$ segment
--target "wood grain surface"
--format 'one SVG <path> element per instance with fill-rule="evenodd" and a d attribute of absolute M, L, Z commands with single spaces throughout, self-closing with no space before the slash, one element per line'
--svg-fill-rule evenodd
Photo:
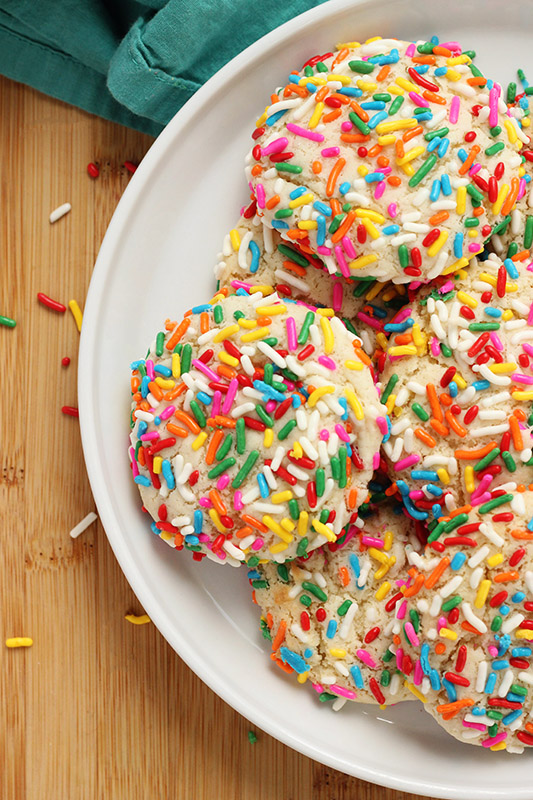
<path fill-rule="evenodd" d="M 2 389 L 0 396 L 0 549 L 0 674 L 0 797 L 4 800 L 212 800 L 406 800 L 415 796 L 376 787 L 319 765 L 258 731 L 255 745 L 247 740 L 250 724 L 203 685 L 167 644 L 153 624 L 137 626 L 124 621 L 125 613 L 143 613 L 113 555 L 99 522 L 73 541 L 68 531 L 95 507 L 84 467 L 77 419 L 60 413 L 63 405 L 77 406 L 76 392 L 78 333 L 71 313 L 57 314 L 36 302 L 39 291 L 65 303 L 74 298 L 83 306 L 94 262 L 107 225 L 130 176 L 123 161 L 139 162 L 152 142 L 148 137 L 86 114 L 10 81 L 0 78 L 0 313 L 18 321 L 15 329 L 0 326 Z M 32 636 L 32 648 L 7 649 L 2 641 L 11 636 Z M 72 212 L 51 226 L 48 213 L 64 202 L 72 203 Z M 100 178 L 89 179 L 86 169 L 91 160 L 100 164 Z M 63 356 L 72 358 L 68 368 L 60 364 Z"/>

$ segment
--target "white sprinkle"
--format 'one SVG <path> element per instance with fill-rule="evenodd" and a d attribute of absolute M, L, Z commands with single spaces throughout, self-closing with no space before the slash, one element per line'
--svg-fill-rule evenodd
<path fill-rule="evenodd" d="M 486 633 L 487 627 L 485 623 L 474 614 L 471 608 L 469 603 L 463 602 L 461 605 L 462 610 L 466 620 L 477 630 L 482 633 Z"/>
<path fill-rule="evenodd" d="M 64 203 L 55 209 L 50 213 L 49 220 L 52 225 L 54 223 L 71 211 L 71 203 Z"/>
<path fill-rule="evenodd" d="M 74 539 L 76 538 L 90 526 L 97 518 L 97 514 L 94 512 L 89 512 L 70 532 L 70 536 Z"/>
<path fill-rule="evenodd" d="M 506 696 L 510 689 L 513 683 L 514 679 L 514 674 L 512 668 L 505 671 L 502 681 L 498 690 L 498 696 L 502 698 Z"/>
<path fill-rule="evenodd" d="M 476 692 L 481 693 L 484 689 L 487 677 L 488 671 L 488 665 L 486 661 L 481 661 L 479 665 L 476 680 Z"/>

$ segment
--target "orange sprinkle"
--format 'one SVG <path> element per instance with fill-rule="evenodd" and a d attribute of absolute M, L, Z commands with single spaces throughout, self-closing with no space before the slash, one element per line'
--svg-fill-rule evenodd
<path fill-rule="evenodd" d="M 518 408 L 513 411 L 513 415 L 520 421 L 522 421 L 522 422 L 526 420 L 526 415 L 522 408 Z"/>
<path fill-rule="evenodd" d="M 241 539 L 241 538 L 245 538 L 253 533 L 253 531 L 251 527 L 247 526 L 244 526 L 237 531 L 236 531 L 234 535 L 238 538 Z"/>
<path fill-rule="evenodd" d="M 166 401 L 171 401 L 175 399 L 179 396 L 187 391 L 187 387 L 185 383 L 181 382 L 183 383 L 178 384 L 164 394 L 163 399 Z"/>
<path fill-rule="evenodd" d="M 322 117 L 322 121 L 327 124 L 328 123 L 333 121 L 338 118 L 341 114 L 342 113 L 341 109 L 337 108 L 338 109 L 334 109 L 330 112 Z"/>
<path fill-rule="evenodd" d="M 441 105 L 446 105 L 446 100 L 439 95 L 429 90 L 425 90 L 422 94 L 423 97 L 430 102 Z"/>
<path fill-rule="evenodd" d="M 439 55 L 443 56 L 450 57 L 452 56 L 452 52 L 447 48 L 443 46 L 438 45 L 433 48 L 433 54 L 435 55 Z"/>
<path fill-rule="evenodd" d="M 457 714 L 461 710 L 466 707 L 470 707 L 474 705 L 474 701 L 470 698 L 466 698 L 449 703 L 440 705 L 435 708 L 440 714 L 444 713 L 448 714 L 453 712 L 453 715 Z"/>
<path fill-rule="evenodd" d="M 345 95 L 337 93 L 335 93 L 331 95 L 331 97 L 337 100 L 342 104 L 347 106 L 350 102 L 349 98 Z"/>
<path fill-rule="evenodd" d="M 268 611 L 266 618 L 267 625 L 270 631 L 272 629 L 274 620 L 272 614 L 269 612 Z"/>
<path fill-rule="evenodd" d="M 174 546 L 178 548 L 182 546 L 184 541 L 184 537 L 181 533 L 177 532 L 175 535 L 174 540 Z"/>
<path fill-rule="evenodd" d="M 225 377 L 231 380 L 237 376 L 236 371 L 230 367 L 226 365 L 218 365 L 217 368 L 217 372 L 220 376 Z"/>
<path fill-rule="evenodd" d="M 405 154 L 404 148 L 402 140 L 398 138 L 395 143 L 395 147 L 396 153 L 398 158 L 402 158 Z"/>
<path fill-rule="evenodd" d="M 145 466 L 146 463 L 145 450 L 142 446 L 138 451 L 137 458 L 138 462 L 141 466 Z"/>
<path fill-rule="evenodd" d="M 523 440 L 518 420 L 514 415 L 511 415 L 509 419 L 509 425 L 511 433 L 513 444 L 516 450 L 521 452 L 524 448 Z"/>
<path fill-rule="evenodd" d="M 372 158 L 376 157 L 382 150 L 382 149 L 381 145 L 377 144 L 368 150 L 368 151 L 367 155 Z"/>
<path fill-rule="evenodd" d="M 385 156 L 379 156 L 377 159 L 377 165 L 381 167 L 385 167 L 389 166 L 390 162 L 390 159 Z"/>
<path fill-rule="evenodd" d="M 371 360 L 365 352 L 354 342 L 353 347 L 355 354 L 359 359 L 363 363 L 368 366 L 372 365 L 371 364 Z"/>
<path fill-rule="evenodd" d="M 335 59 L 332 63 L 330 70 L 334 67 L 339 63 L 340 63 L 344 60 L 349 56 L 350 52 L 348 48 L 344 48 L 339 51 L 339 52 Z"/>
<path fill-rule="evenodd" d="M 514 176 L 511 180 L 511 189 L 503 205 L 501 210 L 501 214 L 505 216 L 510 213 L 516 201 L 518 195 L 519 189 L 519 179 Z"/>
<path fill-rule="evenodd" d="M 188 435 L 187 431 L 180 427 L 170 422 L 166 426 L 167 431 L 172 434 L 185 439 Z"/>
<path fill-rule="evenodd" d="M 205 333 L 209 331 L 209 316 L 207 312 L 201 312 L 200 317 L 200 330 L 201 334 Z"/>
<path fill-rule="evenodd" d="M 484 457 L 496 447 L 497 443 L 493 441 L 481 448 L 474 450 L 456 450 L 454 454 L 457 459 L 462 460 L 478 460 Z"/>
<path fill-rule="evenodd" d="M 470 85 L 473 86 L 485 86 L 487 82 L 486 78 L 482 76 L 473 76 L 475 77 L 468 78 L 466 82 Z"/>
<path fill-rule="evenodd" d="M 515 529 L 511 531 L 511 535 L 514 539 L 527 541 L 528 540 L 533 540 L 533 533 L 526 530 L 527 529 L 521 530 Z"/>
<path fill-rule="evenodd" d="M 222 516 L 227 514 L 227 509 L 217 489 L 212 489 L 209 493 L 209 497 L 213 505 L 218 514 Z"/>
<path fill-rule="evenodd" d="M 446 647 L 445 647 L 444 643 L 440 642 L 435 645 L 435 650 L 436 654 L 441 655 L 446 651 Z"/>
<path fill-rule="evenodd" d="M 439 402 L 443 405 L 447 407 L 451 406 L 453 404 L 453 400 L 449 394 L 445 392 L 442 392 L 439 396 Z"/>
<path fill-rule="evenodd" d="M 485 208 L 481 205 L 481 206 L 474 208 L 472 211 L 473 216 L 477 217 L 481 217 L 485 212 Z"/>
<path fill-rule="evenodd" d="M 348 570 L 345 566 L 341 566 L 339 569 L 339 578 L 342 586 L 345 587 L 349 584 L 350 580 L 350 576 Z"/>
<path fill-rule="evenodd" d="M 269 317 L 258 317 L 256 321 L 257 321 L 257 325 L 260 327 L 265 327 L 271 324 L 273 320 Z"/>
<path fill-rule="evenodd" d="M 388 65 L 384 65 L 377 74 L 376 79 L 377 82 L 381 82 L 385 80 L 389 74 L 390 70 L 390 66 Z"/>
<path fill-rule="evenodd" d="M 344 158 L 340 157 L 336 162 L 331 170 L 326 186 L 326 197 L 331 198 L 335 190 L 336 183 L 339 176 L 347 161 Z"/>
<path fill-rule="evenodd" d="M 528 259 L 530 256 L 530 250 L 522 250 L 511 257 L 513 261 L 522 261 Z"/>
<path fill-rule="evenodd" d="M 245 513 L 241 514 L 241 519 L 246 523 L 253 528 L 258 530 L 262 533 L 268 533 L 268 528 L 263 523 L 251 515 Z"/>
<path fill-rule="evenodd" d="M 271 197 L 266 203 L 266 208 L 270 210 L 280 203 L 280 196 L 276 194 Z"/>
<path fill-rule="evenodd" d="M 291 261 L 283 261 L 283 268 L 288 271 L 292 272 L 298 275 L 303 277 L 307 274 L 307 270 L 303 267 L 296 263 Z"/>
<path fill-rule="evenodd" d="M 256 164 L 252 167 L 251 172 L 252 176 L 256 176 L 260 175 L 263 170 L 263 168 L 260 164 Z"/>
<path fill-rule="evenodd" d="M 161 401 L 163 397 L 163 392 L 161 388 L 154 381 L 150 381 L 148 385 L 151 393 L 155 398 L 156 400 Z"/>
<path fill-rule="evenodd" d="M 350 106 L 359 118 L 364 122 L 369 122 L 369 116 L 367 112 L 361 108 L 361 106 L 354 100 L 350 102 Z"/>
<path fill-rule="evenodd" d="M 465 427 L 460 424 L 456 416 L 449 410 L 445 412 L 445 418 L 447 422 L 451 429 L 461 437 L 465 437 L 469 431 Z"/>
<path fill-rule="evenodd" d="M 455 509 L 449 513 L 449 518 L 451 519 L 463 513 L 467 513 L 468 514 L 472 510 L 472 506 L 468 504 L 467 504 L 463 506 Z"/>
<path fill-rule="evenodd" d="M 496 574 L 493 578 L 494 582 L 499 583 L 513 582 L 518 580 L 520 576 L 518 571 L 510 571 Z"/>
<path fill-rule="evenodd" d="M 437 567 L 434 570 L 427 578 L 425 582 L 426 587 L 429 589 L 433 588 L 448 567 L 450 563 L 450 559 L 446 556 L 441 559 L 441 560 Z"/>
<path fill-rule="evenodd" d="M 173 350 L 176 345 L 185 334 L 191 322 L 190 318 L 186 318 L 180 323 L 166 343 L 165 347 L 168 351 Z"/>
<path fill-rule="evenodd" d="M 387 179 L 387 183 L 392 186 L 397 187 L 401 185 L 401 178 L 398 176 L 396 176 L 392 175 L 394 176 L 389 176 Z"/>
<path fill-rule="evenodd" d="M 272 641 L 272 651 L 275 652 L 278 650 L 285 638 L 287 624 L 285 620 L 281 620 L 276 634 Z"/>
<path fill-rule="evenodd" d="M 424 574 L 418 574 L 415 579 L 413 585 L 404 590 L 404 597 L 411 597 L 416 595 L 422 588 L 424 584 Z"/>
<path fill-rule="evenodd" d="M 279 97 L 276 93 L 272 93 L 274 94 L 271 94 L 270 99 L 271 105 L 275 104 L 275 103 L 279 102 Z"/>
<path fill-rule="evenodd" d="M 342 223 L 332 236 L 331 241 L 335 243 L 341 240 L 348 231 L 354 222 L 356 217 L 356 213 L 353 208 L 346 216 Z"/>
<path fill-rule="evenodd" d="M 445 424 L 433 418 L 432 418 L 429 423 L 432 428 L 440 435 L 444 437 L 449 435 L 449 428 L 447 428 Z"/>
<path fill-rule="evenodd" d="M 230 418 L 222 415 L 217 415 L 213 418 L 209 418 L 206 423 L 212 427 L 216 426 L 220 426 L 232 429 L 236 428 L 236 420 Z"/>
<path fill-rule="evenodd" d="M 168 331 L 172 331 L 178 323 L 177 322 L 177 321 L 166 320 L 165 325 L 165 330 Z"/>
<path fill-rule="evenodd" d="M 224 437 L 224 432 L 218 428 L 213 434 L 206 452 L 205 461 L 207 465 L 211 465 L 214 460 L 216 452 Z"/>
<path fill-rule="evenodd" d="M 449 218 L 449 212 L 445 210 L 441 210 L 432 216 L 429 220 L 429 224 L 433 226 L 437 226 Z"/>
<path fill-rule="evenodd" d="M 348 143 L 364 143 L 370 141 L 370 136 L 361 134 L 352 134 L 344 133 L 340 135 L 341 141 Z"/>
<path fill-rule="evenodd" d="M 138 390 L 141 383 L 141 381 L 140 377 L 132 377 L 131 382 L 131 389 L 132 393 L 134 393 Z"/>
<path fill-rule="evenodd" d="M 292 674 L 294 670 L 288 664 L 284 663 L 281 659 L 277 658 L 276 657 L 275 659 L 273 655 L 272 658 L 278 667 L 288 674 Z"/>
<path fill-rule="evenodd" d="M 425 55 L 421 56 L 416 56 L 411 59 L 413 63 L 434 65 L 436 62 L 436 58 L 431 55 Z"/>
<path fill-rule="evenodd" d="M 466 620 L 461 623 L 461 627 L 471 633 L 475 634 L 479 636 L 480 635 L 480 631 L 478 630 L 468 622 Z"/>
<path fill-rule="evenodd" d="M 533 733 L 533 723 L 529 722 L 530 723 L 526 723 L 524 727 L 529 733 Z"/>
<path fill-rule="evenodd" d="M 396 492 L 398 487 L 397 486 L 396 482 L 394 482 L 391 486 L 386 489 L 385 492 L 386 496 L 393 496 Z"/>
<path fill-rule="evenodd" d="M 404 133 L 402 137 L 403 142 L 407 142 L 416 137 L 424 132 L 424 128 L 421 126 L 417 126 L 409 130 Z"/>
<path fill-rule="evenodd" d="M 438 399 L 435 387 L 432 383 L 428 383 L 426 387 L 426 391 L 428 398 L 429 402 L 433 415 L 437 421 L 442 422 L 443 420 L 443 414 Z"/>
<path fill-rule="evenodd" d="M 188 427 L 191 432 L 196 434 L 200 433 L 200 427 L 194 418 L 184 411 L 179 409 L 175 410 L 174 415 L 178 420 L 182 422 Z"/>
<path fill-rule="evenodd" d="M 322 170 L 322 165 L 320 161 L 314 161 L 312 164 L 312 169 L 314 174 L 320 174 Z"/>
<path fill-rule="evenodd" d="M 336 198 L 332 198 L 330 201 L 330 205 L 332 210 L 332 214 L 335 216 L 342 213 L 342 208 L 340 203 Z"/>
<path fill-rule="evenodd" d="M 329 87 L 326 85 L 320 88 L 315 94 L 315 101 L 318 102 L 322 102 L 325 98 L 327 95 L 329 91 Z"/>
<path fill-rule="evenodd" d="M 466 159 L 461 166 L 458 171 L 459 175 L 463 175 L 467 173 L 471 167 L 477 155 L 481 149 L 479 145 L 473 145 Z M 502 215 L 504 212 L 502 207 L 502 209 Z"/>
<path fill-rule="evenodd" d="M 404 345 L 409 344 L 412 340 L 412 335 L 407 333 L 405 334 L 401 334 L 396 336 L 394 339 L 395 344 L 400 345 Z"/>

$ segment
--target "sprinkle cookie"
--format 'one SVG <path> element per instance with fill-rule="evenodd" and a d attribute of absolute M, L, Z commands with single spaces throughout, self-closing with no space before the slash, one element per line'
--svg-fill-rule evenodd
<path fill-rule="evenodd" d="M 301 71 L 290 73 L 287 84 L 276 91 L 270 104 L 256 122 L 253 146 L 247 160 L 247 174 L 256 200 L 257 212 L 267 225 L 279 231 L 284 240 L 303 243 L 322 259 L 329 273 L 350 279 L 368 276 L 397 283 L 425 282 L 468 263 L 511 211 L 519 193 L 520 148 L 529 140 L 508 110 L 499 85 L 485 79 L 472 60 L 473 52 L 463 52 L 457 43 L 420 42 L 415 44 L 379 38 L 364 43 L 339 44 L 339 51 L 311 58 Z"/>
<path fill-rule="evenodd" d="M 387 425 L 369 367 L 355 337 L 329 312 L 257 292 L 251 297 L 241 288 L 236 296 L 217 295 L 212 302 L 195 308 L 178 323 L 169 321 L 149 348 L 148 356 L 132 363 L 132 424 L 130 456 L 134 480 L 153 519 L 152 530 L 174 548 L 192 550 L 197 561 L 207 555 L 217 562 L 258 564 L 260 557 L 280 561 L 304 555 L 328 541 L 334 541 L 357 515 L 357 509 L 366 498 L 368 481 L 379 462 L 379 447 Z"/>
<path fill-rule="evenodd" d="M 322 701 L 332 701 L 335 710 L 349 700 L 383 705 L 415 698 L 397 669 L 392 641 L 396 602 L 402 597 L 397 579 L 403 572 L 407 553 L 419 547 L 411 521 L 400 512 L 396 514 L 388 507 L 382 507 L 371 516 L 359 520 L 337 544 L 319 549 L 305 561 L 299 560 L 280 565 L 266 564 L 248 572 L 255 598 L 263 613 L 262 628 L 264 635 L 272 641 L 272 658 L 284 671 L 295 674 L 299 683 L 310 682 Z"/>

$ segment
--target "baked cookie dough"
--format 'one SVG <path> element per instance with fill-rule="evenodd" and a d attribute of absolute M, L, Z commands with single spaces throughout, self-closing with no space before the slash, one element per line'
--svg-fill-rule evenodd
<path fill-rule="evenodd" d="M 206 556 L 220 563 L 256 563 L 262 558 L 282 561 L 308 552 L 339 536 L 366 497 L 368 481 L 379 462 L 379 448 L 386 426 L 385 409 L 381 406 L 368 362 L 356 339 L 336 317 L 303 304 L 258 292 L 250 295 L 240 288 L 235 296 L 222 291 L 210 302 L 192 309 L 179 323 L 168 321 L 152 343 L 146 357 L 132 363 L 131 466 L 145 508 L 153 518 L 152 529 L 172 547 L 191 549 L 198 560 Z"/>

